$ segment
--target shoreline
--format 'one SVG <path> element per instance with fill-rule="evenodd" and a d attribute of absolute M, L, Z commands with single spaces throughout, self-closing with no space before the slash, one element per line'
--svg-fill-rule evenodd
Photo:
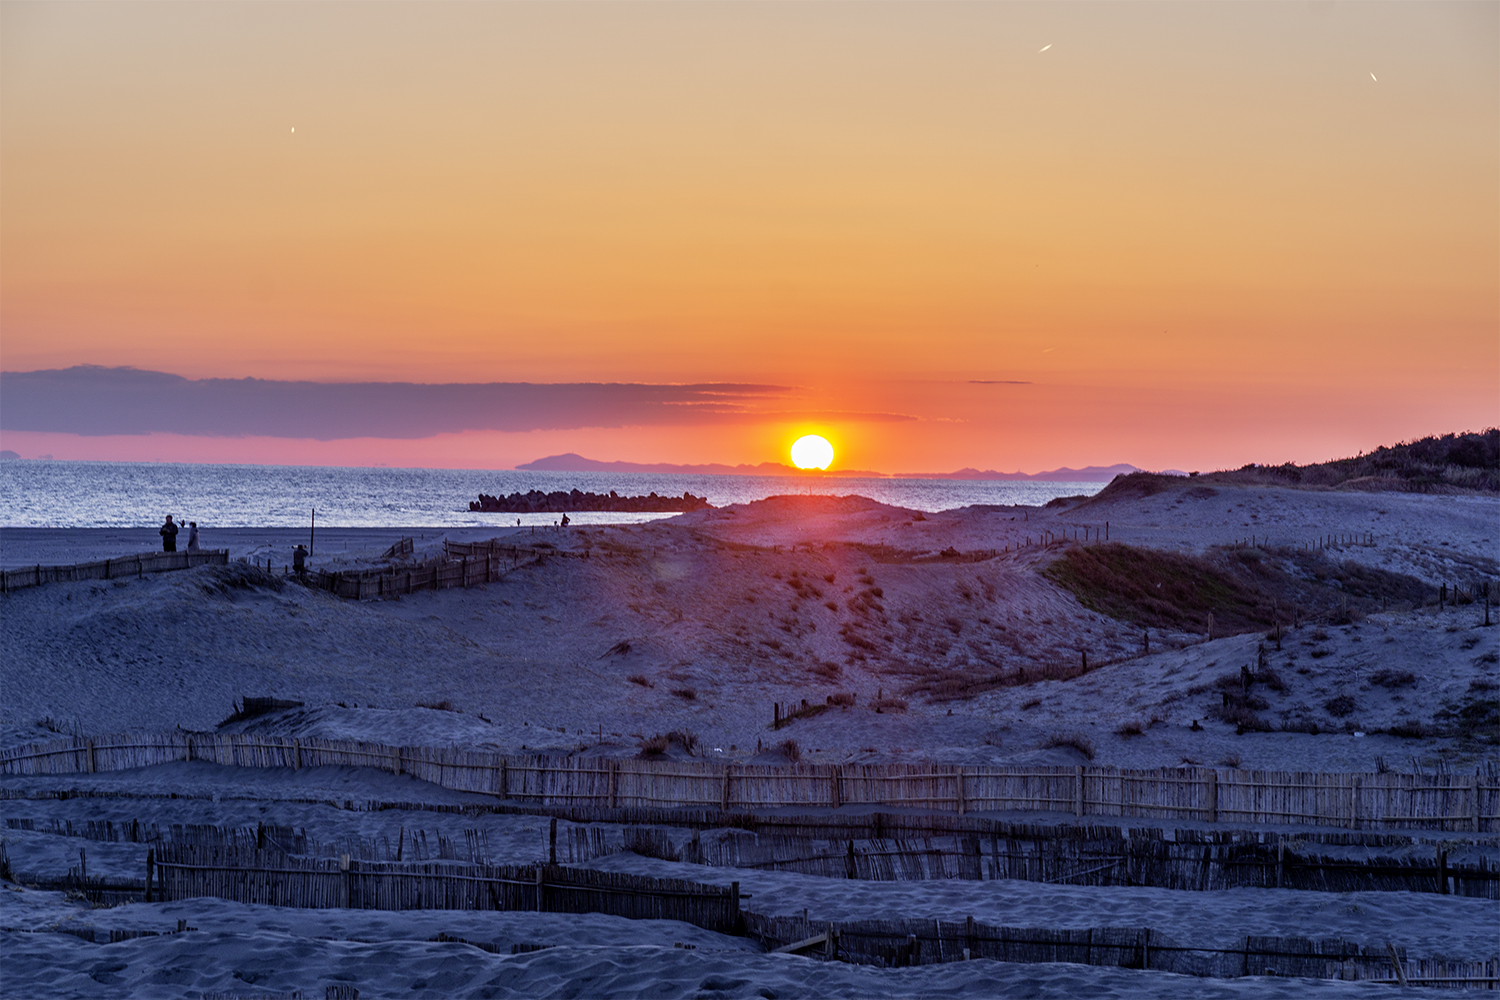
<path fill-rule="evenodd" d="M 123 528 L 56 528 L 0 527 L 0 568 L 13 569 L 35 565 L 56 566 L 162 552 L 156 526 Z M 419 552 L 441 548 L 442 541 L 471 542 L 500 537 L 542 537 L 544 528 L 552 528 L 550 521 L 545 524 L 471 527 L 418 526 L 372 527 L 317 526 L 311 566 L 335 565 L 341 562 L 371 560 L 402 538 L 412 538 Z M 309 542 L 309 528 L 243 526 L 222 528 L 200 526 L 202 549 L 228 549 L 231 561 L 242 559 L 291 563 L 293 547 Z M 179 552 L 184 550 L 185 534 L 179 536 Z"/>

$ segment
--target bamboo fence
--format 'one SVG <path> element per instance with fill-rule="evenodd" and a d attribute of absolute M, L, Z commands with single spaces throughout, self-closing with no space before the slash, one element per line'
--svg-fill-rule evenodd
<path fill-rule="evenodd" d="M 746 933 L 770 949 L 801 952 L 811 957 L 884 967 L 927 965 L 983 958 L 1015 963 L 1068 963 L 1150 970 L 1212 978 L 1267 976 L 1370 981 L 1451 987 L 1464 986 L 1495 989 L 1500 963 L 1494 958 L 1476 961 L 1410 960 L 1401 947 L 1363 945 L 1341 939 L 1245 936 L 1232 949 L 1185 945 L 1150 928 L 1104 927 L 1073 929 L 999 927 L 972 920 L 867 920 L 839 923 L 811 923 L 804 917 L 766 916 L 752 911 L 746 914 Z"/>
<path fill-rule="evenodd" d="M 1364 891 L 1411 891 L 1500 899 L 1500 871 L 1481 854 L 1474 862 L 1449 863 L 1449 842 L 1417 844 L 1411 838 L 1377 834 L 1284 834 L 1235 830 L 1148 829 L 1127 831 L 1115 826 L 1058 826 L 996 822 L 946 835 L 854 839 L 723 829 L 708 832 L 633 826 L 608 837 L 606 827 L 570 826 L 564 844 L 569 862 L 584 862 L 619 851 L 707 866 L 787 871 L 824 877 L 876 881 L 969 880 L 1008 879 L 1096 886 L 1130 885 L 1196 891 L 1250 887 L 1339 892 Z"/>
<path fill-rule="evenodd" d="M 499 581 L 505 574 L 523 566 L 542 562 L 550 552 L 542 549 L 484 543 L 445 543 L 445 556 L 415 564 L 368 571 L 362 570 L 335 571 L 309 570 L 304 578 L 309 586 L 331 592 L 338 596 L 358 600 L 392 598 L 419 591 L 469 587 Z"/>
<path fill-rule="evenodd" d="M 67 582 L 100 579 L 106 580 L 134 577 L 138 578 L 146 574 L 187 569 L 205 565 L 226 565 L 228 561 L 228 550 L 203 550 L 198 552 L 148 553 L 64 566 L 36 566 L 17 569 L 0 570 L 0 593 L 55 582 Z"/>
<path fill-rule="evenodd" d="M 742 928 L 738 882 L 727 888 L 678 880 L 549 865 L 472 865 L 441 862 L 411 863 L 366 862 L 345 855 L 339 858 L 309 858 L 268 851 L 170 846 L 147 856 L 146 898 L 167 901 L 209 896 L 245 903 L 302 908 L 340 908 L 390 910 L 515 910 L 536 912 L 599 913 L 635 919 L 679 920 L 722 933 L 737 933 Z"/>
<path fill-rule="evenodd" d="M 428 831 L 416 825 L 409 830 L 403 824 L 395 841 L 384 835 L 372 837 L 340 836 L 324 840 L 316 839 L 304 828 L 281 824 L 258 823 L 254 826 L 227 827 L 205 824 L 159 824 L 154 822 L 91 820 L 78 823 L 64 819 L 38 821 L 34 818 L 6 817 L 5 828 L 108 843 L 139 843 L 161 848 L 170 847 L 243 851 L 273 850 L 288 854 L 327 857 L 349 856 L 361 861 L 457 861 L 472 864 L 490 863 L 495 852 L 490 843 L 487 830 L 463 829 L 461 839 L 449 836 L 440 830 Z"/>
<path fill-rule="evenodd" d="M 835 839 L 824 836 L 727 828 L 705 831 L 645 826 L 566 825 L 560 845 L 554 840 L 550 857 L 573 865 L 624 851 L 690 864 L 793 872 L 831 878 L 877 881 L 982 880 L 1008 879 L 1093 886 L 1132 885 L 1198 892 L 1250 887 L 1332 892 L 1409 891 L 1500 899 L 1500 872 L 1486 857 L 1449 862 L 1450 841 L 1432 843 L 1386 834 L 1306 833 L 1148 828 L 1128 831 L 1112 826 L 1060 826 L 974 819 L 952 834 Z M 443 832 L 403 823 L 397 836 L 314 838 L 305 828 L 265 823 L 242 827 L 87 820 L 8 818 L 4 827 L 105 842 L 240 851 L 274 850 L 290 854 L 380 862 L 449 861 L 486 865 L 495 861 L 495 851 L 484 829 Z"/>
<path fill-rule="evenodd" d="M 603 809 L 700 807 L 726 812 L 788 808 L 821 809 L 858 805 L 957 813 L 1014 811 L 1246 824 L 1489 832 L 1500 829 L 1500 781 L 1482 775 L 1276 772 L 1200 767 L 1132 770 L 1103 767 L 964 767 L 930 764 L 756 766 L 690 762 L 510 755 L 451 747 L 400 747 L 346 740 L 277 738 L 255 734 L 179 733 L 66 738 L 0 753 L 0 774 L 29 775 L 95 773 L 191 760 L 246 767 L 364 766 L 415 777 L 450 789 L 491 795 L 532 808 L 567 810 L 584 819 L 601 818 Z"/>

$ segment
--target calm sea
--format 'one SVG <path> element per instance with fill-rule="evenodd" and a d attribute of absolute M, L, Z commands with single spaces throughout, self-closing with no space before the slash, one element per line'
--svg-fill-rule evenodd
<path fill-rule="evenodd" d="M 779 494 L 858 494 L 886 503 L 930 512 L 974 504 L 1042 504 L 1055 497 L 1097 493 L 1103 483 L 768 477 L 724 475 L 674 475 L 639 473 L 580 473 L 333 467 L 222 465 L 21 460 L 0 462 L 0 527 L 121 527 L 158 525 L 167 512 L 207 527 L 292 527 L 306 524 L 314 507 L 319 524 L 347 527 L 416 526 L 450 527 L 513 523 L 517 515 L 470 513 L 466 505 L 480 494 L 579 489 L 599 493 L 679 495 L 689 491 L 717 506 L 747 502 Z M 571 515 L 577 523 L 619 523 L 649 520 L 659 516 L 587 512 Z M 556 515 L 521 516 L 524 523 L 551 523 Z"/>

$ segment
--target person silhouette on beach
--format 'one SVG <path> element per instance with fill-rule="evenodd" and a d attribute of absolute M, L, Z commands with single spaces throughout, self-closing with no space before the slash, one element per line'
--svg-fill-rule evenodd
<path fill-rule="evenodd" d="M 186 550 L 189 552 L 200 552 L 199 530 L 195 521 L 190 521 L 188 538 Z"/>
<path fill-rule="evenodd" d="M 308 552 L 305 546 L 299 543 L 294 550 L 293 557 L 293 567 L 294 571 L 300 580 L 305 583 L 306 579 L 306 559 Z"/>
<path fill-rule="evenodd" d="M 173 521 L 173 515 L 168 514 L 159 532 L 162 538 L 163 551 L 170 553 L 176 551 L 176 537 L 179 532 L 179 526 Z"/>
<path fill-rule="evenodd" d="M 570 520 L 567 514 L 565 512 L 561 519 L 561 526 L 566 527 L 570 524 Z"/>

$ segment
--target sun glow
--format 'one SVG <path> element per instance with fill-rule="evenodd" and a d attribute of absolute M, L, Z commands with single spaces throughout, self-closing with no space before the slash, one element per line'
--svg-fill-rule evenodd
<path fill-rule="evenodd" d="M 834 456 L 833 446 L 820 435 L 805 435 L 797 440 L 791 447 L 790 453 L 794 465 L 800 469 L 811 469 L 826 470 L 831 463 Z"/>

